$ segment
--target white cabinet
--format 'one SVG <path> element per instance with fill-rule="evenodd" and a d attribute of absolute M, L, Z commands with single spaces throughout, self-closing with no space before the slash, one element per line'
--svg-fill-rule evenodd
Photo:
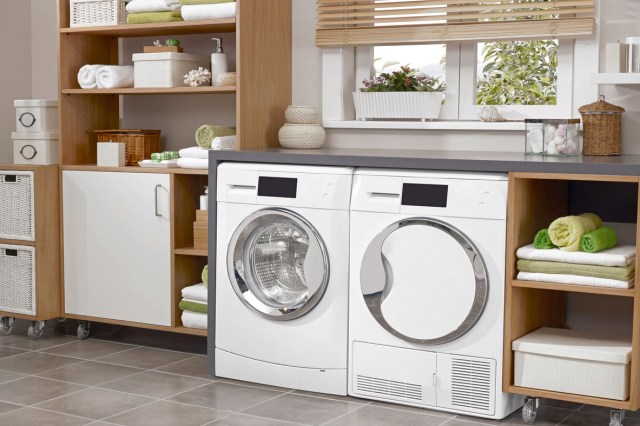
<path fill-rule="evenodd" d="M 63 216 L 64 254 L 64 297 L 66 314 L 167 326 L 171 326 L 171 234 L 170 211 L 170 178 L 169 174 L 78 171 L 64 171 L 62 176 L 64 209 Z"/>

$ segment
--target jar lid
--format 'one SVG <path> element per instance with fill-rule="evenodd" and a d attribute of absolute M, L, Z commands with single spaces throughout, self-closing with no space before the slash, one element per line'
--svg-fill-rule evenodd
<path fill-rule="evenodd" d="M 611 104 L 603 100 L 599 100 L 599 101 L 583 106 L 578 109 L 581 114 L 621 114 L 625 112 L 624 108 Z"/>

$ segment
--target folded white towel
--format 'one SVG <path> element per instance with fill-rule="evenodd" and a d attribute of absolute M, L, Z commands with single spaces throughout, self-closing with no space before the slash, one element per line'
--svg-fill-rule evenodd
<path fill-rule="evenodd" d="M 520 259 L 560 262 L 579 264 L 584 264 L 606 266 L 617 266 L 624 267 L 635 261 L 636 251 L 635 246 L 624 245 L 616 247 L 596 253 L 576 252 L 568 252 L 557 249 L 536 249 L 532 244 L 519 248 L 515 255 Z"/>
<path fill-rule="evenodd" d="M 178 3 L 171 2 L 170 4 L 167 0 L 132 0 L 127 4 L 126 9 L 129 13 L 139 13 L 156 12 L 171 11 L 175 10 L 180 9 L 181 5 Z"/>
<path fill-rule="evenodd" d="M 134 66 L 104 66 L 97 71 L 96 79 L 98 88 L 108 89 L 133 87 L 134 83 Z"/>
<path fill-rule="evenodd" d="M 218 137 L 214 138 L 211 145 L 211 149 L 216 150 L 228 150 L 235 149 L 236 145 L 236 136 L 234 135 L 232 136 L 228 136 Z"/>
<path fill-rule="evenodd" d="M 201 303 L 207 303 L 208 297 L 208 288 L 203 284 L 205 283 L 201 283 L 192 286 L 186 287 L 182 289 L 182 297 L 187 299 Z"/>
<path fill-rule="evenodd" d="M 93 89 L 97 87 L 96 78 L 97 71 L 105 65 L 88 65 L 83 66 L 78 73 L 78 82 L 81 88 L 86 89 Z"/>
<path fill-rule="evenodd" d="M 545 282 L 557 283 L 571 285 L 579 285 L 597 287 L 617 288 L 626 289 L 634 287 L 634 280 L 628 281 L 623 281 L 601 278 L 583 276 L 559 274 L 531 273 L 527 272 L 519 272 L 517 276 L 518 280 L 528 281 Z"/>
<path fill-rule="evenodd" d="M 208 20 L 217 19 L 234 18 L 236 15 L 236 2 L 227 2 L 229 3 L 208 4 L 188 5 L 184 5 L 181 10 L 181 15 L 185 21 L 200 20 Z"/>
<path fill-rule="evenodd" d="M 185 148 L 178 151 L 181 158 L 205 159 L 208 159 L 209 151 L 210 150 L 206 149 L 196 146 L 194 147 Z"/>
<path fill-rule="evenodd" d="M 208 315 L 206 314 L 198 313 L 190 311 L 182 311 L 182 323 L 184 327 L 191 328 L 207 330 L 208 326 Z"/>
<path fill-rule="evenodd" d="M 186 158 L 180 158 L 178 161 L 178 167 L 189 169 L 208 169 L 208 163 L 209 165 L 208 159 Z"/>

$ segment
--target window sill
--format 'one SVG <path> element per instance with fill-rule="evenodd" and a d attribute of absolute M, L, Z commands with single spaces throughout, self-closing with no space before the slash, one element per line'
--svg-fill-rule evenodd
<path fill-rule="evenodd" d="M 324 128 L 331 129 L 376 129 L 380 130 L 384 129 L 403 130 L 448 130 L 471 131 L 525 131 L 525 125 L 523 121 L 491 122 L 453 120 L 431 121 L 365 121 L 355 120 L 349 121 L 327 120 L 322 123 Z"/>

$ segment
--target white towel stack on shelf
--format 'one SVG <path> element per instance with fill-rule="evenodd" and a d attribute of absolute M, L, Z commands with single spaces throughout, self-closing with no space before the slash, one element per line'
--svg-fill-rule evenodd
<path fill-rule="evenodd" d="M 181 5 L 178 0 L 131 0 L 126 7 L 127 12 L 135 14 L 138 13 L 160 12 L 167 11 L 172 11 L 180 9 Z"/>
<path fill-rule="evenodd" d="M 180 167 L 190 169 L 208 169 L 209 149 L 202 148 L 198 146 L 186 148 L 179 151 L 180 157 L 177 164 Z M 214 138 L 211 145 L 213 150 L 235 149 L 236 145 L 236 136 L 226 136 L 222 137 L 218 137 Z"/>
<path fill-rule="evenodd" d="M 129 88 L 134 86 L 134 77 L 133 66 L 128 66 L 88 64 L 82 67 L 78 73 L 78 82 L 81 88 L 86 89 L 93 89 L 97 88 L 104 89 Z"/>
<path fill-rule="evenodd" d="M 189 302 L 202 305 L 208 305 L 208 290 L 203 283 L 201 283 L 182 289 L 182 293 L 183 301 Z M 182 320 L 183 326 L 190 328 L 202 329 L 206 330 L 207 328 L 208 315 L 204 313 L 187 310 L 183 310 L 181 318 Z"/>
<path fill-rule="evenodd" d="M 202 20 L 209 20 L 235 18 L 236 14 L 236 2 L 227 2 L 223 3 L 199 4 L 184 4 L 181 10 L 182 17 L 185 21 Z"/>

